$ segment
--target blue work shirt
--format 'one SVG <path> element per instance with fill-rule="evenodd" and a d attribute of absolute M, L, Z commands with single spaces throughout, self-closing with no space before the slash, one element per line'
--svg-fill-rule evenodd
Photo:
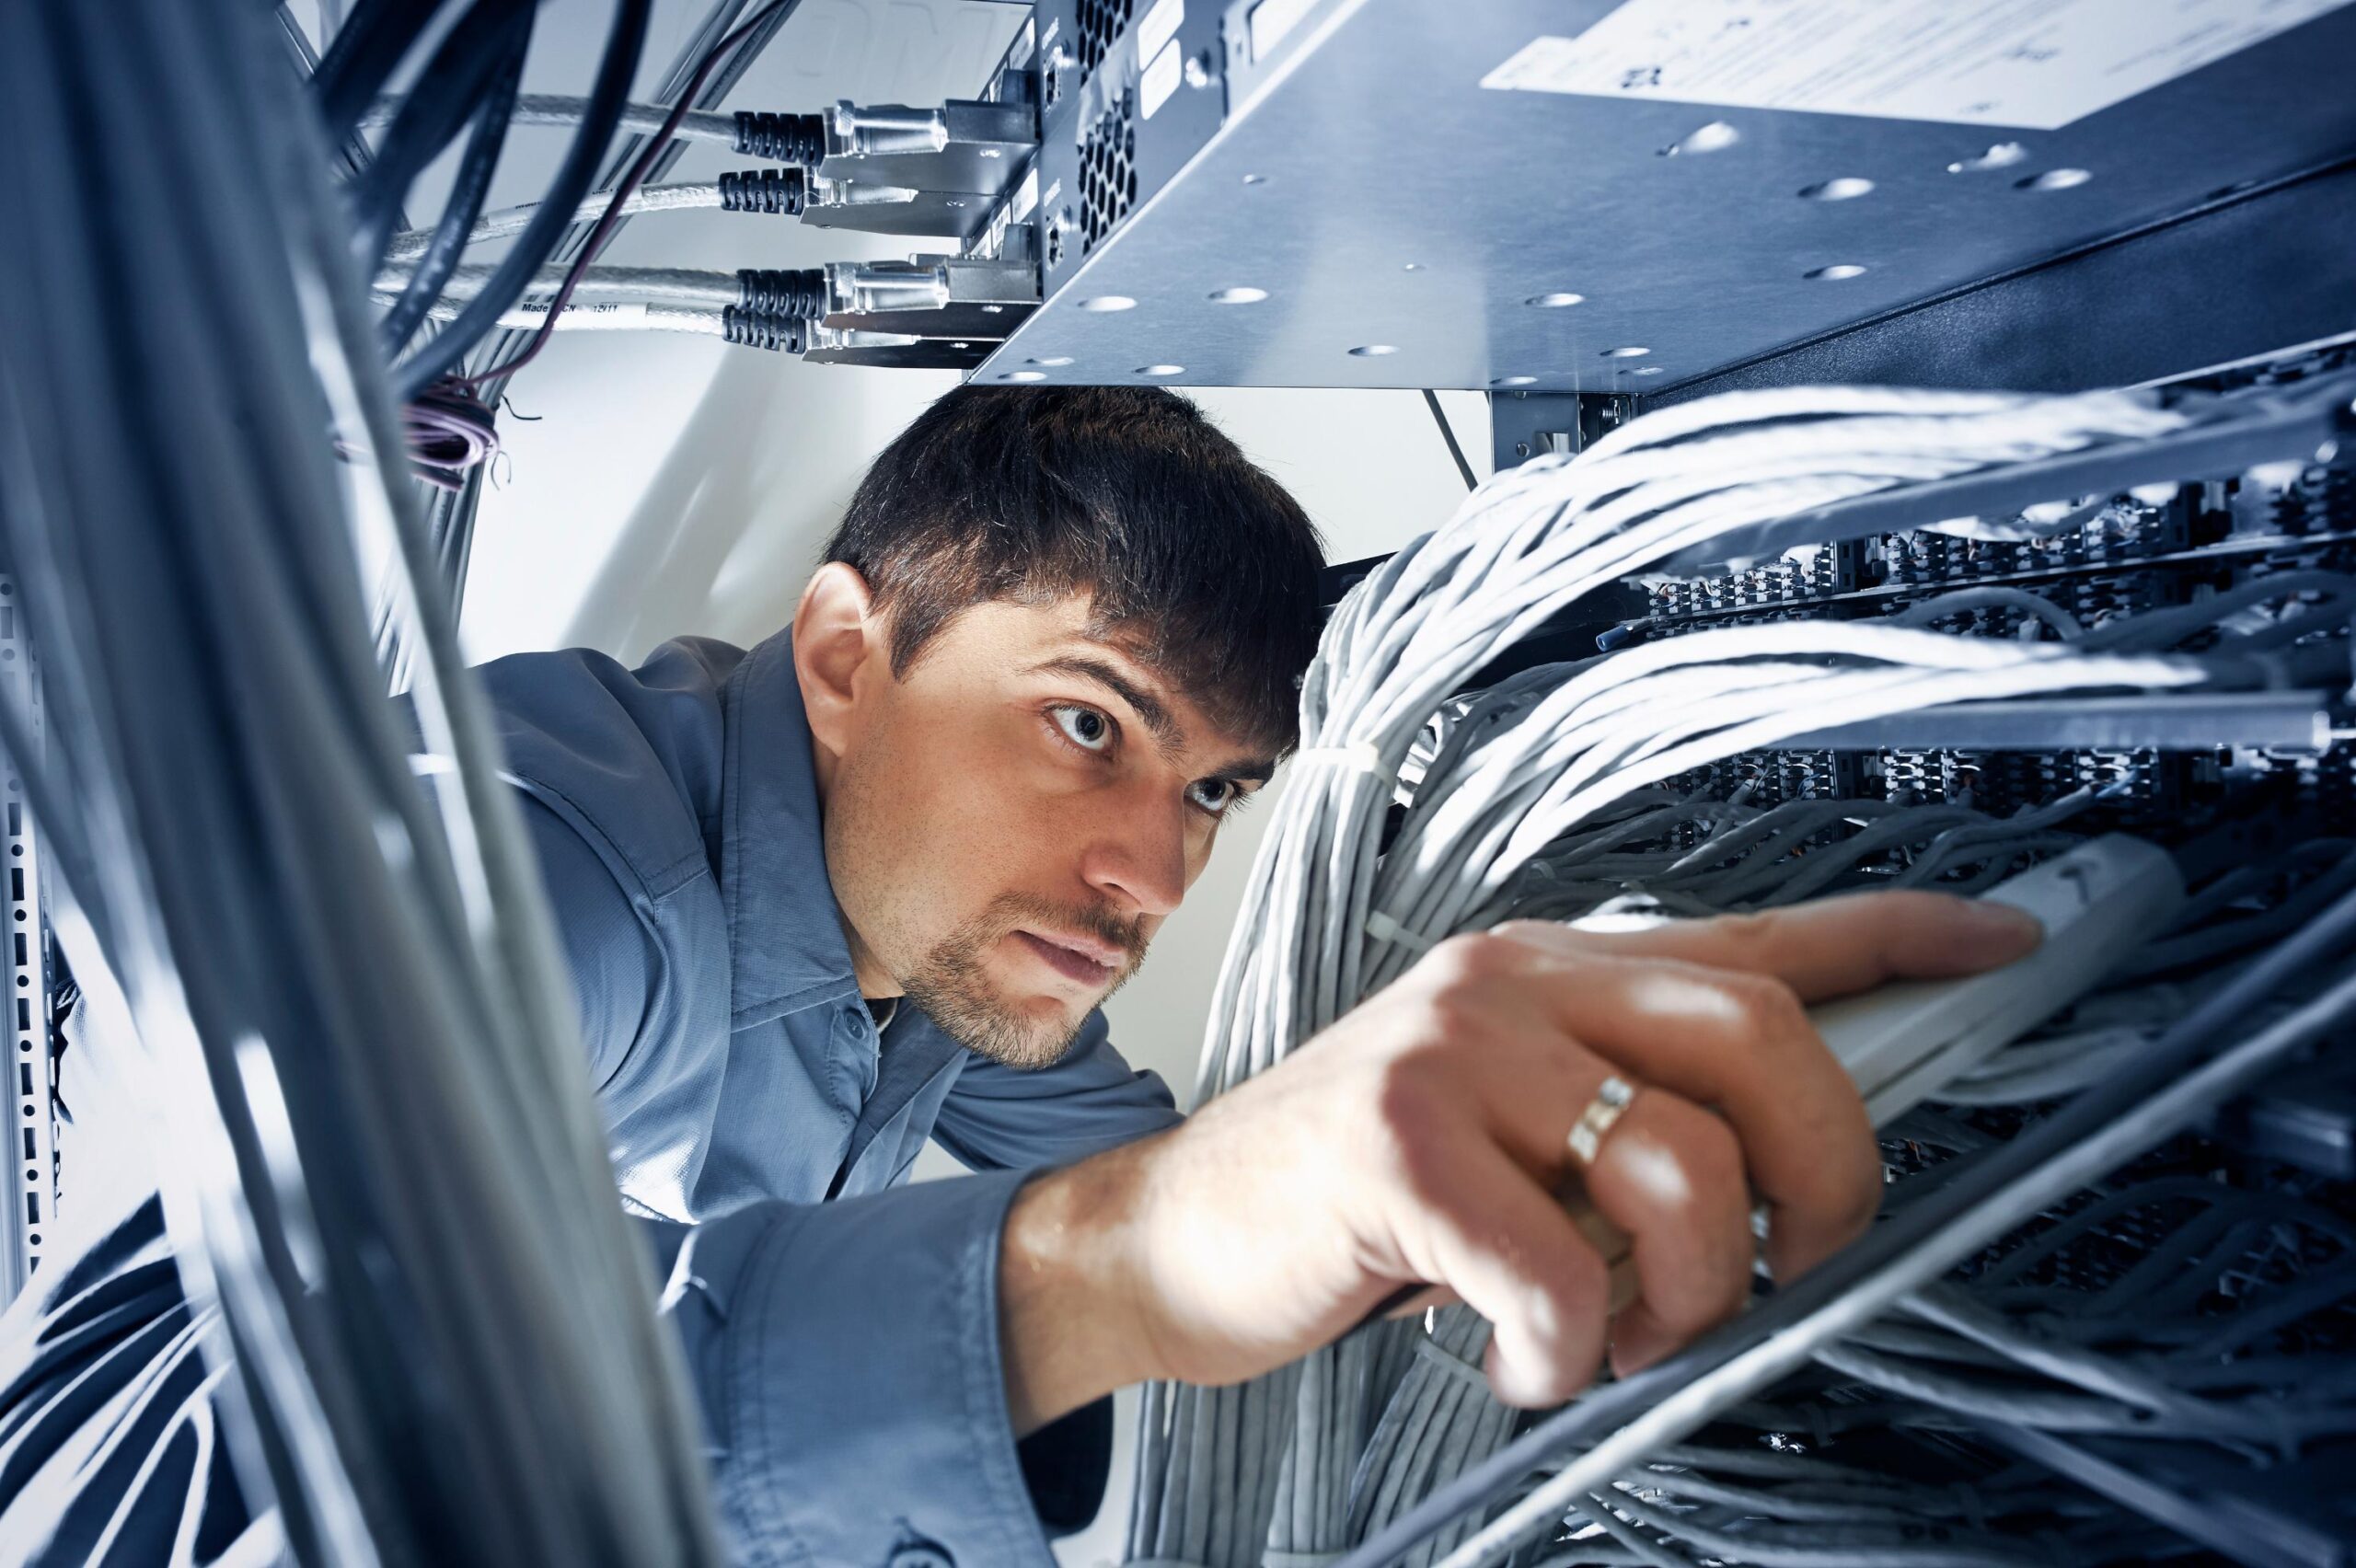
<path fill-rule="evenodd" d="M 1097 1011 L 1060 1063 L 1021 1072 L 967 1052 L 905 1000 L 880 1032 L 860 996 L 826 867 L 811 742 L 786 633 L 746 651 L 699 638 L 666 642 L 635 671 L 587 651 L 515 655 L 480 668 L 556 916 L 620 1192 L 671 1262 L 663 1306 L 680 1332 L 713 1448 L 715 1494 L 740 1562 L 911 1567 L 1048 1561 L 1036 1503 L 1057 1486 L 1056 1427 L 1017 1450 L 1004 1401 L 997 1299 L 997 1251 L 1003 1215 L 1027 1170 L 1068 1162 L 1177 1123 L 1161 1080 L 1122 1062 Z M 909 1188 L 904 1179 L 929 1136 L 982 1175 Z"/>

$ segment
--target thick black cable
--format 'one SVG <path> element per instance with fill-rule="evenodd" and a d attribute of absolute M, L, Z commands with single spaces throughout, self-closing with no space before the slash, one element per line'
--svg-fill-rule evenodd
<path fill-rule="evenodd" d="M 528 6 L 516 17 L 509 57 L 477 110 L 476 120 L 441 217 L 404 290 L 378 324 L 379 343 L 388 359 L 398 354 L 439 298 L 463 256 L 468 233 L 482 211 L 502 153 L 528 47 L 534 13 Z"/>
<path fill-rule="evenodd" d="M 352 133 L 362 114 L 390 79 L 409 50 L 425 31 L 439 8 L 439 0 L 364 0 L 329 41 L 313 78 L 318 108 L 332 141 L 341 143 Z"/>
<path fill-rule="evenodd" d="M 796 11 L 799 0 L 769 14 L 716 71 L 706 73 L 703 67 L 745 10 L 746 0 L 715 0 L 701 24 L 679 51 L 653 99 L 671 106 L 685 100 L 690 110 L 716 109 Z M 649 137 L 633 133 L 625 137 L 607 163 L 595 190 L 609 192 L 636 163 Z M 687 144 L 675 140 L 661 151 L 646 179 L 658 182 L 687 154 Z M 588 239 L 591 225 L 576 224 L 559 245 L 552 259 L 572 260 Z M 523 340 L 524 329 L 502 330 L 481 363 L 499 363 Z M 491 380 L 481 390 L 485 398 L 495 404 L 504 390 L 504 378 Z M 608 243 L 629 220 L 624 218 L 607 236 Z"/>
<path fill-rule="evenodd" d="M 618 0 L 616 17 L 583 119 L 557 176 L 539 208 L 491 279 L 454 322 L 394 369 L 398 391 L 404 399 L 412 398 L 456 365 L 518 299 L 572 219 L 619 119 L 648 29 L 652 0 Z"/>
<path fill-rule="evenodd" d="M 380 140 L 370 167 L 345 188 L 354 210 L 354 249 L 364 267 L 374 269 L 381 262 L 410 185 L 476 115 L 476 109 L 491 84 L 505 70 L 508 57 L 505 41 L 514 36 L 519 15 L 527 22 L 532 8 L 527 0 L 477 0 L 442 40 L 420 74 L 419 83 Z"/>
<path fill-rule="evenodd" d="M 2009 1143 L 1992 1149 L 1973 1166 L 1756 1308 L 1651 1368 L 1591 1391 L 1438 1490 L 1339 1562 L 1336 1568 L 1386 1568 L 1472 1510 L 1485 1508 L 1500 1493 L 1564 1452 L 1593 1442 L 1686 1383 L 1774 1337 L 1980 1207 L 2018 1178 L 2132 1113 L 2147 1096 L 2203 1059 L 2216 1040 L 2243 1027 L 2269 999 L 2304 975 L 2313 974 L 2356 935 L 2356 894 L 2351 893 L 2261 957 L 2166 1031 L 2131 1064 Z"/>
<path fill-rule="evenodd" d="M 1468 490 L 1477 490 L 1478 480 L 1433 389 L 1424 388 L 1422 395 Z"/>
<path fill-rule="evenodd" d="M 617 187 L 573 262 L 537 330 L 519 354 L 491 368 L 459 379 L 468 386 L 502 381 L 536 358 L 551 340 L 557 322 L 589 266 L 593 264 L 617 227 L 628 198 L 645 182 L 657 161 L 670 149 L 677 124 L 688 110 L 700 86 L 736 49 L 766 25 L 795 9 L 800 0 L 771 0 L 753 17 L 722 39 L 700 63 L 664 123 Z M 719 182 L 724 209 L 799 214 L 806 193 L 806 179 L 800 168 L 723 173 Z"/>

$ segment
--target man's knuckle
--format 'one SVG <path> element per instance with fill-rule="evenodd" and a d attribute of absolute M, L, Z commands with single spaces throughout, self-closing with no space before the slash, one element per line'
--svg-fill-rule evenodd
<path fill-rule="evenodd" d="M 1806 1034 L 1808 1030 L 1806 1010 L 1795 992 L 1786 983 L 1767 974 L 1731 974 L 1721 983 L 1746 1034 L 1754 1042 L 1782 1043 Z"/>
<path fill-rule="evenodd" d="M 1713 923 L 1719 940 L 1732 956 L 1738 958 L 1757 952 L 1773 944 L 1781 926 L 1780 917 L 1772 913 L 1750 913 L 1719 917 Z"/>
<path fill-rule="evenodd" d="M 1445 978 L 1458 985 L 1485 985 L 1503 978 L 1512 972 L 1518 961 L 1517 945 L 1509 939 L 1490 933 L 1470 933 L 1451 938 L 1434 949 L 1433 958 L 1441 961 Z"/>

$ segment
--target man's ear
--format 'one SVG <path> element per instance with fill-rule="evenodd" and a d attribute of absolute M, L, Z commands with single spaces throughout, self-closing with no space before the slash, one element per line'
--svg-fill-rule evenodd
<path fill-rule="evenodd" d="M 854 728 L 853 714 L 863 683 L 874 679 L 879 666 L 888 672 L 884 628 L 873 607 L 872 593 L 860 572 L 844 561 L 822 564 L 803 591 L 791 629 L 797 674 L 813 738 L 826 755 L 838 758 L 850 742 Z"/>

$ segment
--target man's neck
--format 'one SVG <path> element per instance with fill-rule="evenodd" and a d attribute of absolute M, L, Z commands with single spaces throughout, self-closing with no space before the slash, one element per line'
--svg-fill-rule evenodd
<path fill-rule="evenodd" d="M 872 1002 L 895 998 L 904 994 L 904 988 L 868 948 L 838 904 L 837 915 L 862 997 Z"/>

